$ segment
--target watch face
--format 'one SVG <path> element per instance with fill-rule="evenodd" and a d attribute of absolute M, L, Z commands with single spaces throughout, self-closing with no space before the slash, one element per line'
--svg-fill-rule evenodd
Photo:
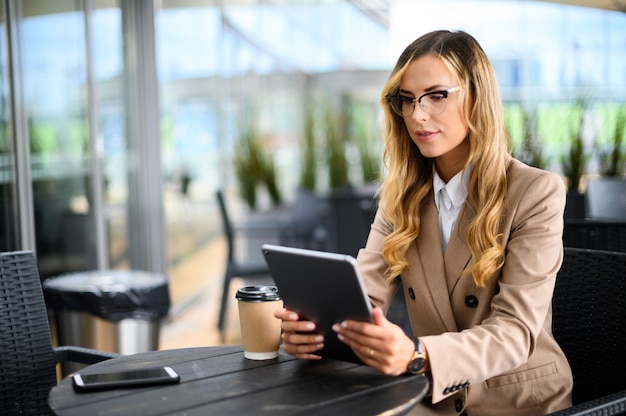
<path fill-rule="evenodd" d="M 409 371 L 414 374 L 419 374 L 423 369 L 425 365 L 425 359 L 422 357 L 417 357 L 412 360 L 409 365 Z"/>

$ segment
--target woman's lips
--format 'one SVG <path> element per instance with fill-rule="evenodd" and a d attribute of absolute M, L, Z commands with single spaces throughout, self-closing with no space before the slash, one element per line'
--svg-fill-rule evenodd
<path fill-rule="evenodd" d="M 437 134 L 437 132 L 433 132 L 425 130 L 419 130 L 415 132 L 415 135 L 419 141 L 426 142 L 431 141 Z"/>

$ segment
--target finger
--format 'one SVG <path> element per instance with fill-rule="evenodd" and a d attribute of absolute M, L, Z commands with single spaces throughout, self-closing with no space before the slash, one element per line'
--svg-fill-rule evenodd
<path fill-rule="evenodd" d="M 282 345 L 284 351 L 299 358 L 307 356 L 307 359 L 311 359 L 310 355 L 320 350 L 324 347 L 323 340 L 323 336 L 319 335 L 313 335 L 285 334 L 281 335 L 283 340 Z"/>
<path fill-rule="evenodd" d="M 367 343 L 365 338 L 378 340 L 378 342 L 384 342 L 389 337 L 390 331 L 393 332 L 402 331 L 401 328 L 387 320 L 381 308 L 373 308 L 373 313 L 374 323 L 348 320 L 342 322 L 333 328 L 336 332 L 340 333 L 346 337 L 351 339 L 355 342 Z"/>
<path fill-rule="evenodd" d="M 332 329 L 337 333 L 337 337 L 340 341 L 344 343 L 353 349 L 356 354 L 362 359 L 366 358 L 370 356 L 371 344 L 371 340 L 361 335 L 357 332 L 349 330 L 344 323 L 340 324 L 335 324 Z"/>
<path fill-rule="evenodd" d="M 344 321 L 339 324 L 335 324 L 333 327 L 334 331 L 348 339 L 352 342 L 362 344 L 369 344 L 372 339 L 380 339 L 384 338 L 384 331 L 381 330 L 379 326 L 369 323 L 357 321 Z"/>
<path fill-rule="evenodd" d="M 356 345 L 351 347 L 355 353 L 363 362 L 365 364 L 372 367 L 376 367 L 377 362 L 381 355 L 378 351 L 373 348 L 361 345 Z"/>
<path fill-rule="evenodd" d="M 317 334 L 305 334 L 289 332 L 284 332 L 281 336 L 283 343 L 293 345 L 313 345 L 318 346 L 318 350 L 323 347 L 324 339 L 323 335 Z"/>
<path fill-rule="evenodd" d="M 373 361 L 383 363 L 389 356 L 393 356 L 397 346 L 396 343 L 398 337 L 390 326 L 382 327 L 370 324 L 363 326 L 359 323 L 355 321 L 347 321 L 332 328 L 337 332 L 337 338 L 352 348 L 359 357 L 365 361 Z"/>
<path fill-rule="evenodd" d="M 350 330 L 368 335 L 369 336 L 379 336 L 384 332 L 379 330 L 380 327 L 386 327 L 391 324 L 386 318 L 383 311 L 380 307 L 377 307 L 372 310 L 372 315 L 374 322 L 356 321 L 350 321 L 348 320 L 341 323 L 343 327 L 347 328 Z"/>
<path fill-rule="evenodd" d="M 323 344 L 298 345 L 292 344 L 283 344 L 283 350 L 286 352 L 295 356 L 311 354 L 315 353 L 319 351 L 323 348 Z"/>
<path fill-rule="evenodd" d="M 281 329 L 285 332 L 310 332 L 315 331 L 316 327 L 315 323 L 308 321 L 287 321 L 283 320 L 281 324 Z"/>
<path fill-rule="evenodd" d="M 322 359 L 322 357 L 317 355 L 311 354 L 291 354 L 293 355 L 297 358 L 299 359 L 306 360 L 318 360 Z"/>
<path fill-rule="evenodd" d="M 380 307 L 377 307 L 373 309 L 372 314 L 374 319 L 374 323 L 377 325 L 382 326 L 386 325 L 389 321 L 386 318 L 383 311 Z"/>
<path fill-rule="evenodd" d="M 292 311 L 285 308 L 280 308 L 274 311 L 274 317 L 275 317 L 284 321 L 297 321 L 299 318 L 298 314 Z"/>

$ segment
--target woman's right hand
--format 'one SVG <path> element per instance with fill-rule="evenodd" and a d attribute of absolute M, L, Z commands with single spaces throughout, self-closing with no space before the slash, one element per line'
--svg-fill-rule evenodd
<path fill-rule="evenodd" d="M 324 337 L 320 334 L 314 332 L 316 327 L 314 322 L 308 321 L 300 321 L 298 314 L 293 311 L 283 308 L 274 311 L 274 317 L 282 320 L 281 329 L 282 327 L 282 346 L 284 351 L 300 359 L 311 360 L 320 360 L 322 357 L 313 353 L 322 349 L 324 345 Z"/>

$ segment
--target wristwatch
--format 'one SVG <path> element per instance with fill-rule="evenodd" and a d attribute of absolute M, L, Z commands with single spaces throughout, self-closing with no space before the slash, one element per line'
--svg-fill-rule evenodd
<path fill-rule="evenodd" d="M 417 338 L 415 340 L 415 351 L 411 360 L 408 365 L 407 369 L 409 373 L 414 374 L 423 374 L 426 369 L 426 356 L 423 349 L 421 344 Z"/>

